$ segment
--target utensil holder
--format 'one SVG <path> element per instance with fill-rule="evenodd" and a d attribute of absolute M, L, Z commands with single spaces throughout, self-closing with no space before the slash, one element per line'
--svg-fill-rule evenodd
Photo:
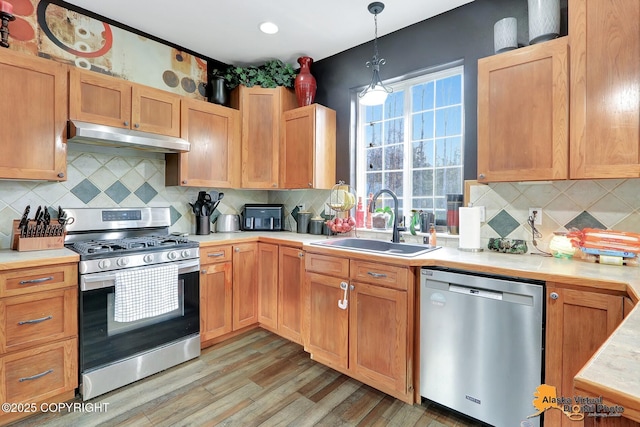
<path fill-rule="evenodd" d="M 210 234 L 211 230 L 210 229 L 211 224 L 210 221 L 210 216 L 206 216 L 202 215 L 204 216 L 196 216 L 196 235 L 206 235 Z"/>

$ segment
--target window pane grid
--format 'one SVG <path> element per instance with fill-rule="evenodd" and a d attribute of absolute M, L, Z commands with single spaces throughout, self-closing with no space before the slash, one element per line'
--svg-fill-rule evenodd
<path fill-rule="evenodd" d="M 464 124 L 463 109 L 462 66 L 452 70 L 392 85 L 394 91 L 383 105 L 368 107 L 360 106 L 360 117 L 365 118 L 359 124 L 359 135 L 365 135 L 364 145 L 359 143 L 357 165 L 358 170 L 357 190 L 365 198 L 368 193 L 374 193 L 383 188 L 389 188 L 397 194 L 402 216 L 410 215 L 409 209 L 434 211 L 439 224 L 446 224 L 446 193 L 462 193 Z M 375 205 L 380 206 L 392 205 L 390 198 L 383 194 Z"/>

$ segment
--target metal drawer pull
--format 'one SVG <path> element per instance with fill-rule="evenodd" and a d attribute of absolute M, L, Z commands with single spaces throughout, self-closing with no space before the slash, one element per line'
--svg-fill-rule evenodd
<path fill-rule="evenodd" d="M 19 378 L 19 382 L 22 382 L 30 380 L 34 380 L 42 377 L 48 374 L 53 373 L 53 369 L 50 369 L 46 371 L 29 377 L 25 377 Z"/>
<path fill-rule="evenodd" d="M 28 280 L 20 281 L 19 284 L 21 285 L 28 284 L 32 284 L 44 282 L 49 281 L 54 279 L 53 276 L 48 276 L 50 277 L 45 277 L 37 279 Z"/>
<path fill-rule="evenodd" d="M 386 278 L 387 276 L 388 275 L 381 273 L 377 273 L 373 272 L 369 271 L 371 272 L 366 273 L 375 278 Z"/>
<path fill-rule="evenodd" d="M 219 252 L 215 253 L 211 253 L 206 256 L 210 257 L 219 257 L 224 256 L 225 253 L 223 252 Z"/>
<path fill-rule="evenodd" d="M 33 324 L 44 322 L 44 321 L 53 319 L 53 316 L 51 315 L 48 316 L 36 319 L 29 320 L 23 321 L 18 322 L 18 325 Z"/>

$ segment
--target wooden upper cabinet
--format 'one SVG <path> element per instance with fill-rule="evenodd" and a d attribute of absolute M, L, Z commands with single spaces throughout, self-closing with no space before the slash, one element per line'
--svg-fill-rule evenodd
<path fill-rule="evenodd" d="M 295 93 L 290 89 L 282 87 L 270 88 L 238 86 L 231 94 L 231 105 L 241 111 L 241 142 L 242 152 L 241 184 L 242 188 L 269 189 L 279 187 L 279 159 L 280 127 L 283 112 L 296 107 Z"/>
<path fill-rule="evenodd" d="M 166 155 L 167 166 L 166 177 L 166 184 L 199 187 L 238 188 L 240 184 L 240 111 L 222 106 L 197 100 L 183 99 L 181 106 L 181 137 L 191 143 L 190 152 Z"/>
<path fill-rule="evenodd" d="M 94 72 L 71 67 L 69 83 L 69 115 L 71 120 L 76 120 L 116 127 L 137 130 L 176 137 L 180 137 L 180 96 L 169 92 L 136 84 L 128 81 Z"/>
<path fill-rule="evenodd" d="M 571 161 L 570 178 L 627 178 L 640 177 L 640 3 L 636 1 L 620 0 L 569 0 L 569 38 L 571 49 L 571 139 L 570 143 Z"/>
<path fill-rule="evenodd" d="M 318 104 L 314 104 L 284 112 L 283 116 L 280 152 L 280 187 L 289 189 L 308 188 L 331 189 L 335 182 L 336 170 L 336 115 L 335 111 Z"/>
<path fill-rule="evenodd" d="M 2 97 L 0 104 L 0 115 L 2 122 L 2 136 L 0 140 L 2 151 L 0 158 L 0 179 L 31 179 L 60 181 L 66 179 L 66 128 L 68 103 L 67 98 L 67 66 L 53 61 L 26 55 L 6 49 L 0 49 L 0 93 Z"/>
<path fill-rule="evenodd" d="M 557 39 L 478 60 L 478 182 L 547 180 L 568 178 L 568 118 L 569 94 L 568 75 L 569 71 L 567 37 Z"/>

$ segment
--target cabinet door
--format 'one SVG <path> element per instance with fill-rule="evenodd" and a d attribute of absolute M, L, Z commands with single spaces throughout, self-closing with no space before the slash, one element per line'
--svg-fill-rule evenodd
<path fill-rule="evenodd" d="M 233 109 L 197 100 L 183 99 L 181 109 L 181 137 L 191 143 L 190 152 L 166 155 L 167 166 L 166 179 L 167 185 L 177 185 L 201 187 L 236 188 L 240 186 L 240 125 L 239 112 Z"/>
<path fill-rule="evenodd" d="M 640 64 L 640 3 L 636 1 L 620 0 L 569 0 L 569 18 L 571 57 L 571 165 L 570 178 L 628 178 L 640 176 Z"/>
<path fill-rule="evenodd" d="M 0 48 L 0 93 L 2 97 L 0 104 L 0 116 L 2 120 L 2 156 L 0 156 L 0 178 L 13 179 L 66 180 L 66 133 L 67 111 L 67 66 L 53 61 L 30 56 Z"/>
<path fill-rule="evenodd" d="M 128 81 L 77 68 L 71 68 L 69 76 L 69 115 L 71 120 L 76 120 L 123 128 L 130 128 L 131 123 L 132 92 L 131 85 Z"/>
<path fill-rule="evenodd" d="M 232 331 L 232 294 L 233 290 L 232 273 L 232 262 L 224 262 L 202 266 L 201 271 L 200 296 L 200 313 L 201 321 L 200 330 L 202 342 L 224 335 Z"/>
<path fill-rule="evenodd" d="M 547 292 L 545 378 L 545 383 L 556 388 L 558 396 L 574 396 L 573 378 L 589 359 L 611 334 L 622 320 L 623 310 L 623 297 L 563 288 L 556 284 L 548 283 Z M 545 416 L 545 424 L 557 426 L 574 426 L 575 422 L 557 411 L 546 411 Z"/>
<path fill-rule="evenodd" d="M 348 286 L 348 280 L 312 273 L 306 273 L 305 281 L 304 302 L 305 324 L 303 328 L 304 332 L 304 347 L 311 355 L 312 359 L 331 367 L 344 371 L 348 368 L 349 324 L 349 308 L 341 309 L 338 305 L 338 301 L 343 299 L 345 292 L 340 288 L 341 282 Z M 347 302 L 349 299 L 349 292 L 347 292 Z"/>
<path fill-rule="evenodd" d="M 232 94 L 232 106 L 240 108 L 242 119 L 242 134 L 241 138 L 242 154 L 242 188 L 278 188 L 278 171 L 279 155 L 278 151 L 280 140 L 280 124 L 283 111 L 293 108 L 295 104 L 295 92 L 282 87 L 267 89 L 256 86 L 249 88 L 240 85 Z"/>
<path fill-rule="evenodd" d="M 336 126 L 335 111 L 318 104 L 314 104 L 284 112 L 282 126 L 282 135 L 280 149 L 280 188 L 319 188 L 330 189 L 335 183 L 335 150 Z"/>
<path fill-rule="evenodd" d="M 233 261 L 233 330 L 237 330 L 244 327 L 256 324 L 258 320 L 258 299 L 257 254 L 257 243 L 234 244 Z"/>
<path fill-rule="evenodd" d="M 279 274 L 278 263 L 278 245 L 263 243 L 258 243 L 258 298 L 259 302 L 258 313 L 258 320 L 260 325 L 277 333 L 278 327 L 278 278 Z"/>
<path fill-rule="evenodd" d="M 350 325 L 349 338 L 350 344 L 349 369 L 359 377 L 368 378 L 370 384 L 382 390 L 390 390 L 403 394 L 407 393 L 407 339 L 408 309 L 407 292 L 357 282 L 353 282 L 354 289 L 351 293 L 350 310 Z"/>
<path fill-rule="evenodd" d="M 304 281 L 304 252 L 298 248 L 288 247 L 280 246 L 279 263 L 278 309 L 278 331 L 280 335 L 297 343 L 302 343 L 301 333 L 302 317 L 302 292 Z"/>
<path fill-rule="evenodd" d="M 566 179 L 568 175 L 568 57 L 567 37 L 478 60 L 478 182 Z"/>
<path fill-rule="evenodd" d="M 131 129 L 176 137 L 180 137 L 180 96 L 169 92 L 141 85 L 132 84 L 132 106 Z"/>

